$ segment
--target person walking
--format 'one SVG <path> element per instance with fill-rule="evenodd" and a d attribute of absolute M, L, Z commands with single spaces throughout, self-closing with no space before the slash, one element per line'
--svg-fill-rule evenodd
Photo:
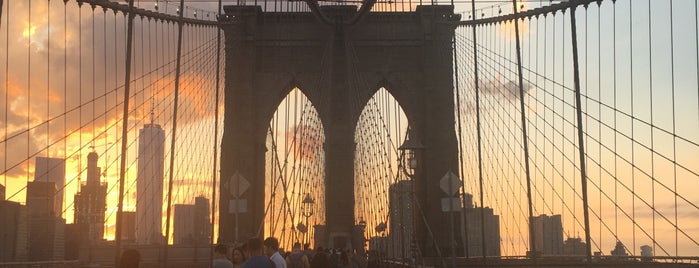
<path fill-rule="evenodd" d="M 276 237 L 269 237 L 264 240 L 265 255 L 266 254 L 275 265 L 276 268 L 287 268 L 285 259 L 282 256 L 279 251 L 279 243 Z"/>
<path fill-rule="evenodd" d="M 242 268 L 275 268 L 275 265 L 266 254 L 263 246 L 263 242 L 258 238 L 251 238 L 247 243 L 247 255 L 251 257 L 245 261 L 241 267 Z"/>
<path fill-rule="evenodd" d="M 228 249 L 226 245 L 220 244 L 218 244 L 214 249 L 214 259 L 212 264 L 212 268 L 233 268 L 233 265 L 231 261 L 226 258 Z"/>
<path fill-rule="evenodd" d="M 234 248 L 232 252 L 232 258 L 233 268 L 240 268 L 245 261 L 245 255 L 243 252 L 242 248 Z"/>
<path fill-rule="evenodd" d="M 324 248 L 317 245 L 316 250 L 316 251 L 311 261 L 311 268 L 325 268 L 329 267 L 328 255 L 325 252 Z"/>
<path fill-rule="evenodd" d="M 291 254 L 286 258 L 287 266 L 289 268 L 310 268 L 310 264 L 308 258 L 305 253 L 305 252 L 301 250 L 301 245 L 297 242 L 293 245 Z"/>

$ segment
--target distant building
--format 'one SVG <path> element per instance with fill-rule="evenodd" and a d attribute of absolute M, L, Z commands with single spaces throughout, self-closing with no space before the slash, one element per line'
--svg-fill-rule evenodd
<path fill-rule="evenodd" d="M 20 238 L 18 231 L 21 223 L 21 211 L 22 207 L 19 203 L 10 201 L 0 200 L 0 226 L 2 226 L 0 229 L 0 262 L 6 262 L 15 261 L 17 257 L 17 243 Z"/>
<path fill-rule="evenodd" d="M 136 212 L 130 211 L 123 211 L 121 214 L 122 226 L 121 233 L 122 241 L 130 243 L 135 243 L 136 239 Z"/>
<path fill-rule="evenodd" d="M 194 245 L 194 228 L 195 206 L 186 204 L 174 204 L 174 209 L 173 240 L 175 245 Z"/>
<path fill-rule="evenodd" d="M 571 238 L 569 237 L 564 241 L 563 246 L 563 253 L 564 255 L 575 256 L 582 256 L 587 255 L 587 251 L 586 243 L 582 241 L 582 239 L 578 237 L 579 238 Z"/>
<path fill-rule="evenodd" d="M 543 214 L 539 216 L 533 217 L 531 223 L 533 226 L 533 238 L 536 251 L 546 255 L 559 255 L 563 254 L 563 233 L 561 215 L 554 215 L 550 216 Z"/>
<path fill-rule="evenodd" d="M 653 249 L 651 246 L 647 245 L 644 245 L 640 247 L 641 253 L 641 260 L 645 262 L 649 262 L 653 260 Z"/>
<path fill-rule="evenodd" d="M 56 200 L 53 204 L 56 217 L 62 217 L 64 198 L 65 172 L 65 159 L 44 157 L 36 157 L 35 162 L 35 167 L 34 182 L 50 182 L 55 183 L 56 191 L 52 197 Z"/>
<path fill-rule="evenodd" d="M 67 260 L 77 260 L 79 257 L 79 253 L 81 245 L 85 245 L 84 240 L 85 235 L 83 235 L 83 230 L 80 226 L 75 223 L 70 224 L 66 224 L 65 226 L 64 259 Z"/>
<path fill-rule="evenodd" d="M 196 197 L 194 205 L 178 204 L 174 205 L 174 217 L 173 236 L 174 244 L 185 245 L 207 245 L 211 243 L 211 234 L 208 199 L 204 197 Z"/>
<path fill-rule="evenodd" d="M 6 187 L 4 185 L 0 184 L 0 201 L 4 201 L 6 196 Z"/>
<path fill-rule="evenodd" d="M 139 132 L 138 162 L 137 183 L 136 228 L 136 242 L 139 244 L 160 244 L 164 242 L 162 231 L 163 183 L 164 177 L 164 148 L 165 134 L 163 129 L 157 124 L 151 123 L 145 125 Z"/>
<path fill-rule="evenodd" d="M 412 185 L 411 181 L 403 180 L 390 185 L 389 190 L 389 229 L 387 254 L 389 258 L 402 259 L 409 259 L 412 257 L 411 250 L 411 244 L 413 237 L 413 208 Z"/>
<path fill-rule="evenodd" d="M 35 181 L 27 183 L 27 191 L 26 200 L 29 222 L 29 227 L 28 260 L 33 261 L 63 260 L 64 234 L 64 222 L 61 218 L 56 216 L 55 206 L 57 189 L 54 182 Z"/>
<path fill-rule="evenodd" d="M 75 208 L 74 221 L 78 228 L 80 229 L 81 243 L 92 244 L 103 241 L 105 221 L 106 204 L 107 184 L 100 181 L 101 171 L 97 166 L 98 156 L 95 152 L 88 153 L 87 182 L 81 185 L 80 192 L 75 195 L 74 204 Z"/>
<path fill-rule="evenodd" d="M 467 207 L 463 210 L 466 214 L 466 228 L 468 240 L 468 248 L 470 256 L 483 256 L 483 236 L 485 235 L 485 256 L 501 256 L 499 224 L 499 215 L 495 215 L 493 209 L 488 207 L 480 208 L 479 207 L 475 208 L 471 205 L 467 204 Z M 483 212 L 485 229 L 485 234 L 482 232 L 481 211 Z"/>
<path fill-rule="evenodd" d="M 211 244 L 212 229 L 210 217 L 211 214 L 209 208 L 210 203 L 208 199 L 202 196 L 200 196 L 195 198 L 195 213 L 194 226 L 195 244 L 200 245 L 206 245 Z"/>
<path fill-rule="evenodd" d="M 615 247 L 615 249 L 611 251 L 611 255 L 614 256 L 628 256 L 628 254 L 622 242 L 621 241 L 617 241 Z"/>

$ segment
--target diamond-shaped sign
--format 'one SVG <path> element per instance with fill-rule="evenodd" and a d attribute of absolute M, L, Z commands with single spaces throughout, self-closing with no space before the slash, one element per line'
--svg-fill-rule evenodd
<path fill-rule="evenodd" d="M 234 197 L 238 197 L 242 196 L 245 192 L 249 188 L 250 184 L 239 172 L 236 172 L 231 178 L 229 185 L 229 189 L 232 196 Z"/>
<path fill-rule="evenodd" d="M 462 184 L 461 180 L 452 171 L 448 171 L 442 178 L 439 183 L 440 183 L 440 188 L 449 196 L 453 196 L 457 193 L 458 193 L 460 188 Z"/>

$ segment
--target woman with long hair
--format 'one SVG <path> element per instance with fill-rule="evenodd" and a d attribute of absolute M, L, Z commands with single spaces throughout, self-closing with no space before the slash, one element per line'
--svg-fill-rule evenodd
<path fill-rule="evenodd" d="M 245 261 L 246 259 L 242 249 L 238 247 L 239 248 L 234 248 L 232 252 L 232 259 L 233 267 L 236 268 L 240 268 Z"/>

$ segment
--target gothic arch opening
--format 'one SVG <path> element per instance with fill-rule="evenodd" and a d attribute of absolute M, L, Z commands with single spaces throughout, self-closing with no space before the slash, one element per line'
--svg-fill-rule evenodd
<path fill-rule="evenodd" d="M 294 242 L 307 243 L 314 245 L 314 225 L 325 223 L 325 170 L 324 129 L 317 110 L 303 92 L 298 88 L 293 88 L 280 103 L 271 118 L 266 133 L 265 174 L 265 190 L 264 237 L 273 236 L 279 238 L 281 248 L 290 249 Z"/>
<path fill-rule="evenodd" d="M 396 237 L 399 228 L 394 227 L 390 220 L 396 218 L 390 215 L 389 206 L 393 197 L 391 189 L 396 187 L 408 179 L 399 167 L 400 152 L 398 149 L 403 142 L 409 125 L 408 120 L 400 104 L 386 88 L 380 87 L 368 101 L 360 114 L 355 132 L 356 149 L 354 166 L 355 210 L 356 224 L 367 226 L 363 233 L 366 238 L 377 237 L 387 237 L 383 240 L 392 237 Z M 396 252 L 396 250 L 390 250 L 383 249 L 384 252 Z M 370 247 L 377 244 L 370 243 Z M 404 230 L 404 234 L 409 230 Z"/>

